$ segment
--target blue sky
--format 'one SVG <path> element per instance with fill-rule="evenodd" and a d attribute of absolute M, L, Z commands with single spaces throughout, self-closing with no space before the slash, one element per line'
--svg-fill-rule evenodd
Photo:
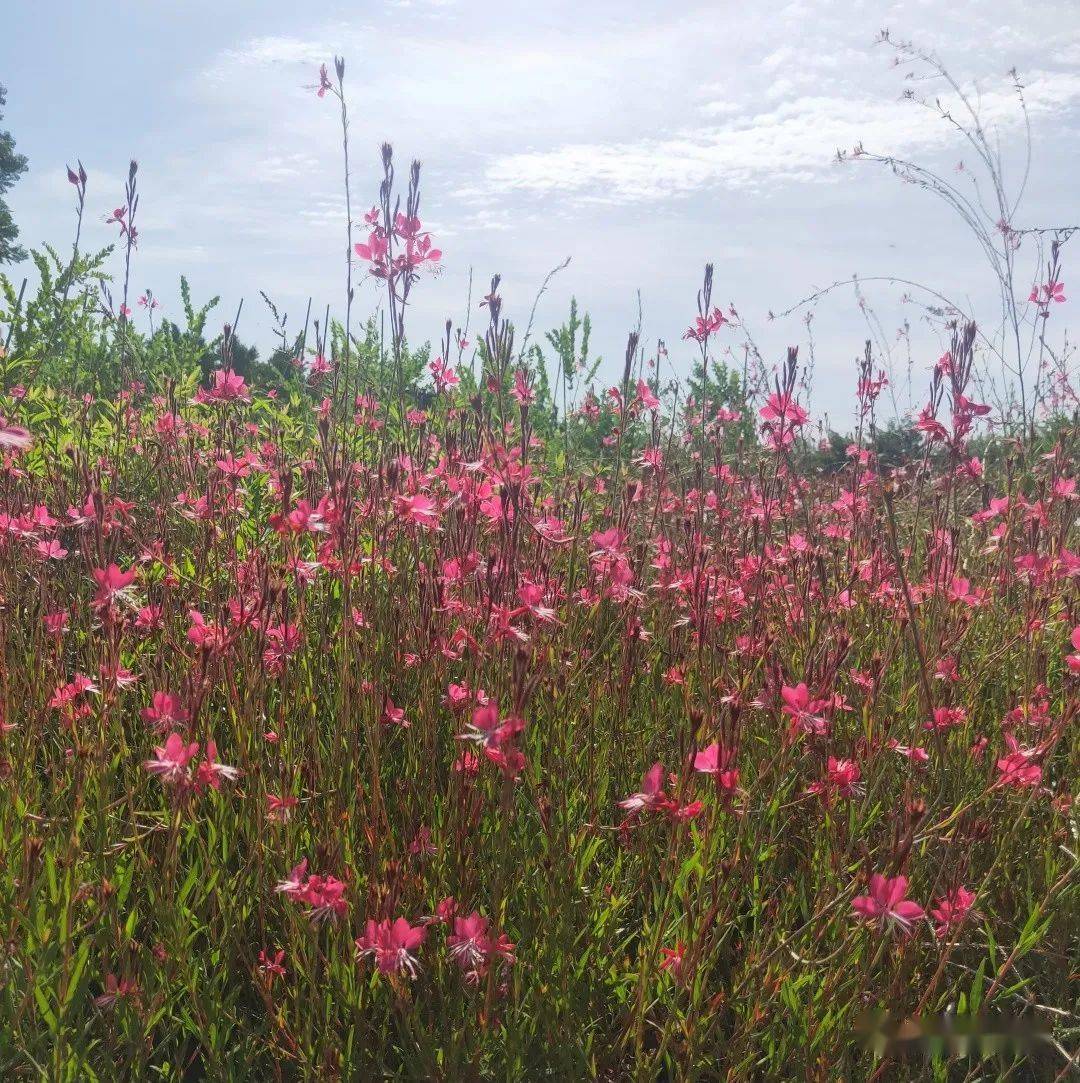
<path fill-rule="evenodd" d="M 437 338 L 446 317 L 463 323 L 470 267 L 476 281 L 474 308 L 491 273 L 503 274 L 506 310 L 523 328 L 539 284 L 552 266 L 573 257 L 539 305 L 538 325 L 558 323 L 573 295 L 594 315 L 594 343 L 614 380 L 642 296 L 645 341 L 667 340 L 675 373 L 686 374 L 692 354 L 678 338 L 692 316 L 703 263 L 716 264 L 716 300 L 736 305 L 765 355 L 778 360 L 789 342 L 809 346 L 801 317 L 767 320 L 815 288 L 854 274 L 911 277 L 955 298 L 991 324 L 997 315 L 993 281 L 963 227 L 929 197 L 870 164 L 838 169 L 831 160 L 839 145 L 910 156 L 950 174 L 965 151 L 941 120 L 898 98 L 906 83 L 874 39 L 882 26 L 939 53 L 965 85 L 975 86 L 1015 179 L 1023 143 L 1005 72 L 1015 64 L 1027 85 L 1035 158 L 1018 226 L 1080 221 L 1080 5 L 1018 5 L 996 1 L 766 4 L 550 3 L 395 0 L 321 4 L 188 0 L 184 3 L 21 4 L 7 15 L 0 45 L 0 80 L 9 88 L 6 120 L 32 167 L 9 197 L 25 243 L 69 243 L 73 218 L 64 165 L 80 156 L 90 174 L 91 244 L 113 239 L 102 217 L 120 201 L 127 160 L 140 161 L 140 244 L 133 277 L 176 315 L 178 275 L 187 274 L 197 299 L 220 293 L 222 321 L 245 299 L 240 338 L 270 346 L 270 321 L 257 292 L 262 288 L 299 322 L 309 295 L 316 309 L 341 310 L 343 227 L 340 142 L 335 105 L 308 90 L 321 60 L 344 54 L 352 114 L 353 187 L 362 207 L 377 193 L 379 142 L 390 139 L 403 166 L 414 156 L 425 161 L 423 215 L 445 254 L 443 274 L 420 284 L 410 319 L 413 339 Z M 815 309 L 813 407 L 842 423 L 850 414 L 853 362 L 868 331 L 851 289 L 839 291 Z M 940 344 L 896 288 L 869 285 L 865 292 L 893 349 L 899 408 L 906 407 L 905 352 L 894 331 L 910 320 L 916 401 Z M 358 290 L 357 313 L 374 312 L 379 299 L 371 281 Z M 1080 241 L 1065 249 L 1065 283 L 1076 279 L 1069 262 Z M 1071 306 L 1062 306 L 1054 330 L 1060 336 Z"/>

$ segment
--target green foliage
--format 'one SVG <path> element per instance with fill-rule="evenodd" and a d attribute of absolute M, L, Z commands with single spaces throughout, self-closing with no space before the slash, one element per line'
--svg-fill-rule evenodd
<path fill-rule="evenodd" d="M 567 413 L 566 406 L 567 398 L 572 401 L 576 388 L 591 386 L 602 360 L 602 357 L 590 358 L 589 353 L 591 330 L 591 319 L 587 312 L 580 318 L 576 297 L 571 297 L 568 319 L 558 327 L 547 332 L 545 337 L 555 352 L 564 391 L 563 400 L 563 413 Z"/>
<path fill-rule="evenodd" d="M 36 291 L 28 298 L 4 274 L 0 274 L 3 307 L 0 311 L 0 323 L 6 324 L 9 356 L 5 362 L 4 387 L 25 380 L 40 380 L 82 392 L 110 385 L 110 375 L 119 371 L 119 356 L 109 322 L 102 317 L 101 288 L 110 280 L 103 268 L 111 251 L 110 247 L 95 253 L 75 254 L 66 261 L 49 245 L 31 254 L 38 276 Z"/>
<path fill-rule="evenodd" d="M 710 358 L 707 370 L 700 359 L 694 363 L 686 390 L 698 410 L 704 405 L 710 418 L 720 409 L 738 412 L 740 416 L 738 421 L 725 425 L 725 447 L 729 450 L 741 442 L 745 445 L 752 445 L 756 438 L 755 420 L 752 408 L 747 402 L 739 375 L 724 362 Z"/>
<path fill-rule="evenodd" d="M 926 456 L 925 442 L 922 435 L 912 422 L 891 420 L 884 428 L 878 429 L 864 438 L 863 447 L 875 456 L 879 468 L 889 471 L 914 464 Z M 830 430 L 826 438 L 828 445 L 824 448 L 805 448 L 806 459 L 814 468 L 829 474 L 835 474 L 845 469 L 849 462 L 848 450 L 855 442 L 855 436 Z"/>

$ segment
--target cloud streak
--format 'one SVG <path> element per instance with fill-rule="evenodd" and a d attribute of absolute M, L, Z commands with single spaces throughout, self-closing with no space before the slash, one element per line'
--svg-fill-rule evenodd
<path fill-rule="evenodd" d="M 801 96 L 768 110 L 712 127 L 685 130 L 666 138 L 625 142 L 564 144 L 551 150 L 500 155 L 486 167 L 484 187 L 462 190 L 462 195 L 486 198 L 507 190 L 538 194 L 566 194 L 615 203 L 663 200 L 715 186 L 743 189 L 795 181 L 819 182 L 831 179 L 835 170 L 829 148 L 849 150 L 860 142 L 869 150 L 902 158 L 955 143 L 956 132 L 938 116 L 907 101 L 884 102 L 835 96 Z M 1080 74 L 1042 72 L 1026 83 L 1031 117 L 1052 116 L 1080 105 Z M 982 95 L 979 106 L 984 120 L 998 125 L 1005 135 L 1020 123 L 1016 96 L 1005 89 Z M 704 113 L 715 114 L 732 108 L 725 102 L 703 104 Z"/>

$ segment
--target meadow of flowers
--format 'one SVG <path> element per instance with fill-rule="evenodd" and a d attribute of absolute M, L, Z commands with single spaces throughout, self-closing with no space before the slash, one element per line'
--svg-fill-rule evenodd
<path fill-rule="evenodd" d="M 895 468 L 875 454 L 876 406 L 887 381 L 869 359 L 853 377 L 856 429 L 838 468 L 816 460 L 794 349 L 767 385 L 727 403 L 682 398 L 661 387 L 635 334 L 616 386 L 583 391 L 554 421 L 502 303 L 498 279 L 473 309 L 479 332 L 451 329 L 417 382 L 405 331 L 409 295 L 443 256 L 420 222 L 418 167 L 398 202 L 389 149 L 378 203 L 350 232 L 346 311 L 304 335 L 281 385 L 252 384 L 231 365 L 235 329 L 225 328 L 212 369 L 149 362 L 182 356 L 188 333 L 138 332 L 129 310 L 79 248 L 29 305 L 9 288 L 0 337 L 0 1058 L 4 1079 L 432 1079 L 1067 1078 L 1078 1047 L 1077 690 L 1080 684 L 1075 423 L 1011 431 L 976 394 L 977 329 L 957 319 L 927 382 L 916 456 Z M 941 1039 L 916 1065 L 871 1036 L 885 1015 L 1027 1031 L 992 1041 Z M 710 272 L 685 339 L 706 372 L 735 315 L 712 305 Z M 382 336 L 352 331 L 353 276 L 377 279 L 390 324 Z M 128 264 L 137 239 L 136 167 L 113 217 Z M 114 387 L 54 377 L 77 354 L 81 373 L 116 372 Z M 1035 285 L 1036 315 L 1066 297 L 1058 277 Z M 70 174 L 81 217 L 87 181 L 81 167 Z M 321 95 L 342 86 L 323 70 Z"/>

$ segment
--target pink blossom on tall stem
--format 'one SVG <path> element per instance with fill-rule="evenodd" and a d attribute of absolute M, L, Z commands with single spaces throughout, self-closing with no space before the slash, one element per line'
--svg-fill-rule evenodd
<path fill-rule="evenodd" d="M 536 393 L 529 383 L 529 378 L 527 373 L 519 369 L 514 374 L 514 382 L 509 394 L 523 407 L 528 406 L 536 401 Z"/>
<path fill-rule="evenodd" d="M 327 65 L 324 63 L 320 65 L 319 74 L 319 82 L 316 88 L 317 95 L 320 99 L 325 97 L 326 93 L 333 90 L 333 85 L 329 77 L 328 72 Z"/>
<path fill-rule="evenodd" d="M 272 794 L 267 794 L 267 810 L 266 817 L 268 821 L 283 823 L 288 821 L 293 811 L 299 803 L 297 798 L 290 795 L 280 796 Z"/>
<path fill-rule="evenodd" d="M 641 790 L 618 802 L 618 806 L 632 813 L 636 813 L 646 809 L 656 808 L 662 806 L 666 799 L 663 788 L 664 782 L 665 770 L 662 763 L 656 762 L 646 772 L 643 778 Z"/>
<path fill-rule="evenodd" d="M 780 392 L 774 392 L 768 398 L 765 406 L 760 409 L 760 416 L 764 421 L 774 425 L 780 425 L 785 423 L 789 427 L 801 427 L 809 418 L 808 412 L 793 399 L 788 393 Z"/>
<path fill-rule="evenodd" d="M 115 600 L 127 596 L 129 588 L 134 581 L 137 571 L 133 568 L 124 573 L 116 564 L 110 564 L 104 569 L 96 568 L 91 571 L 97 587 L 94 598 L 94 604 L 98 606 L 108 606 Z"/>
<path fill-rule="evenodd" d="M 699 343 L 703 342 L 729 322 L 722 312 L 719 307 L 714 307 L 710 314 L 697 316 L 693 325 L 684 332 L 683 339 L 692 340 Z"/>
<path fill-rule="evenodd" d="M 397 726 L 405 729 L 410 728 L 411 724 L 406 718 L 404 709 L 396 706 L 391 699 L 387 698 L 384 707 L 382 720 L 384 724 Z"/>
<path fill-rule="evenodd" d="M 309 905 L 308 918 L 316 923 L 327 920 L 342 917 L 347 912 L 348 904 L 345 896 L 346 884 L 332 875 L 311 875 L 307 879 L 298 897 L 300 901 Z"/>
<path fill-rule="evenodd" d="M 419 970 L 419 964 L 415 953 L 426 937 L 427 928 L 423 925 L 413 926 L 402 916 L 391 922 L 388 918 L 381 921 L 368 920 L 363 934 L 355 940 L 358 960 L 369 957 L 373 958 L 379 972 L 384 975 L 403 973 L 414 980 Z"/>
<path fill-rule="evenodd" d="M 450 955 L 461 969 L 476 978 L 485 973 L 493 957 L 498 958 L 512 965 L 516 961 L 513 953 L 515 945 L 502 933 L 496 939 L 489 933 L 489 920 L 475 911 L 467 916 L 454 918 L 454 931 L 447 938 L 447 944 Z"/>
<path fill-rule="evenodd" d="M 161 778 L 164 782 L 177 784 L 186 781 L 189 763 L 198 754 L 199 742 L 186 743 L 179 733 L 174 732 L 168 736 L 164 746 L 154 748 L 155 757 L 144 762 L 145 770 Z"/>
<path fill-rule="evenodd" d="M 460 382 L 457 372 L 442 357 L 438 357 L 428 365 L 434 381 L 436 390 L 440 392 L 457 386 Z"/>
<path fill-rule="evenodd" d="M 926 916 L 923 908 L 907 897 L 908 879 L 903 876 L 888 878 L 880 874 L 873 874 L 870 880 L 870 891 L 868 895 L 855 897 L 852 901 L 852 908 L 861 918 L 884 929 L 891 925 L 905 932 L 910 931 L 914 922 Z"/>
<path fill-rule="evenodd" d="M 968 891 L 962 886 L 957 886 L 936 901 L 930 911 L 930 917 L 935 921 L 937 938 L 944 938 L 949 932 L 963 923 L 972 911 L 976 897 L 975 893 Z"/>
<path fill-rule="evenodd" d="M 735 758 L 734 753 L 714 741 L 694 755 L 693 766 L 695 771 L 713 777 L 718 788 L 730 793 L 737 791 L 739 784 L 739 770 L 731 766 Z"/>
<path fill-rule="evenodd" d="M 204 758 L 198 766 L 195 781 L 195 786 L 198 791 L 208 788 L 216 790 L 220 789 L 223 781 L 235 781 L 239 776 L 239 770 L 235 767 L 218 762 L 216 743 L 211 739 L 206 744 Z"/>
<path fill-rule="evenodd" d="M 304 859 L 291 869 L 285 880 L 278 882 L 274 890 L 290 898 L 298 898 L 307 879 L 308 859 Z"/>
<path fill-rule="evenodd" d="M 1052 302 L 1063 303 L 1067 300 L 1064 294 L 1064 282 L 1053 281 L 1048 283 L 1034 286 L 1030 294 L 1029 301 L 1039 305 L 1044 308 Z"/>
<path fill-rule="evenodd" d="M 1080 624 L 1071 631 L 1070 642 L 1074 653 L 1068 655 L 1066 660 L 1069 671 L 1074 674 L 1080 674 Z"/>
<path fill-rule="evenodd" d="M 201 404 L 215 404 L 222 405 L 239 402 L 244 403 L 250 402 L 250 394 L 243 376 L 226 369 L 219 369 L 212 373 L 210 386 L 207 388 L 201 387 L 197 390 L 194 402 Z"/>
<path fill-rule="evenodd" d="M 682 983 L 685 977 L 683 970 L 685 959 L 686 946 L 680 939 L 673 948 L 661 947 L 662 960 L 660 964 L 660 971 L 669 973 L 677 983 Z"/>
<path fill-rule="evenodd" d="M 43 539 L 36 543 L 36 551 L 42 560 L 49 560 L 60 561 L 67 557 L 68 552 L 57 539 Z"/>
<path fill-rule="evenodd" d="M 929 753 L 923 748 L 919 746 L 909 746 L 901 743 L 894 738 L 890 738 L 886 743 L 886 747 L 916 764 L 923 765 L 929 762 Z"/>
<path fill-rule="evenodd" d="M 861 770 L 858 764 L 853 760 L 837 758 L 831 755 L 827 759 L 827 772 L 824 780 L 812 783 L 807 790 L 807 794 L 821 794 L 828 798 L 839 797 L 847 799 L 865 792 L 860 784 Z"/>
<path fill-rule="evenodd" d="M 428 530 L 438 529 L 439 516 L 435 500 L 431 497 L 423 493 L 411 495 L 403 495 L 395 498 L 395 512 L 399 519 L 407 523 Z"/>
<path fill-rule="evenodd" d="M 274 890 L 292 900 L 308 907 L 307 917 L 315 923 L 341 917 L 347 912 L 348 904 L 345 896 L 346 884 L 334 876 L 308 873 L 308 862 L 305 858 L 291 870 L 287 878 L 276 885 Z"/>
<path fill-rule="evenodd" d="M 1005 734 L 1007 753 L 995 762 L 999 775 L 994 784 L 994 788 L 1007 787 L 1018 789 L 1037 787 L 1042 779 L 1042 767 L 1035 761 L 1038 755 L 1038 749 L 1021 748 L 1013 734 Z"/>
<path fill-rule="evenodd" d="M 134 1000 L 140 995 L 136 980 L 128 978 L 119 978 L 111 972 L 106 975 L 104 985 L 104 992 L 94 997 L 93 1002 L 97 1008 L 112 1008 L 121 1000 Z"/>
<path fill-rule="evenodd" d="M 261 949 L 259 953 L 258 971 L 266 978 L 268 983 L 272 983 L 278 977 L 284 978 L 286 974 L 286 969 L 284 965 L 285 955 L 284 949 L 279 949 L 272 954 L 265 949 Z"/>
<path fill-rule="evenodd" d="M 17 452 L 25 451 L 32 446 L 32 436 L 26 428 L 9 423 L 0 414 L 0 448 L 5 448 Z"/>
<path fill-rule="evenodd" d="M 793 730 L 800 730 L 811 735 L 822 736 L 828 732 L 828 722 L 820 712 L 827 706 L 828 700 L 812 699 L 805 681 L 793 686 L 784 685 L 781 690 L 782 712 L 790 717 Z"/>
<path fill-rule="evenodd" d="M 151 705 L 140 712 L 141 719 L 156 728 L 163 729 L 173 726 L 186 724 L 189 718 L 189 714 L 182 706 L 179 698 L 170 692 L 162 691 L 153 692 Z"/>

